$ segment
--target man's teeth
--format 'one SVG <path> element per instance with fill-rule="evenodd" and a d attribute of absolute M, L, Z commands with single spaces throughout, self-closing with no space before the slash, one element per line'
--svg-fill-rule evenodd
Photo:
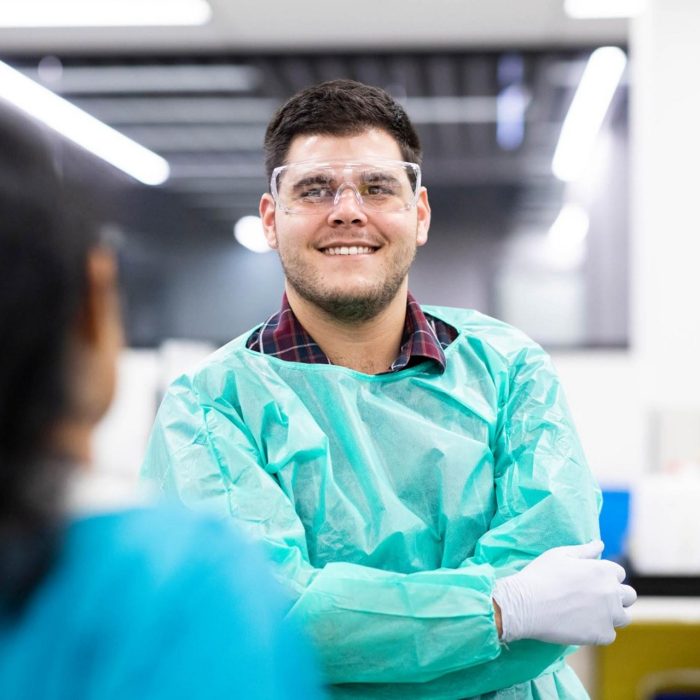
<path fill-rule="evenodd" d="M 324 252 L 330 255 L 348 255 L 369 254 L 373 252 L 373 248 L 361 246 L 349 246 L 351 247 L 341 246 L 343 247 L 326 248 Z"/>

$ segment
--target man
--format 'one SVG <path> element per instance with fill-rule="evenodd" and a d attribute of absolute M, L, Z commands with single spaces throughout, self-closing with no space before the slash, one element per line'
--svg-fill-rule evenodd
<path fill-rule="evenodd" d="M 260 212 L 268 241 L 279 253 L 287 285 L 280 312 L 215 353 L 193 374 L 177 379 L 162 402 L 149 448 L 144 474 L 189 505 L 232 517 L 260 539 L 294 597 L 289 614 L 300 619 L 316 640 L 335 698 L 588 697 L 563 660 L 567 644 L 610 642 L 634 598 L 618 565 L 597 560 L 599 493 L 588 470 L 550 361 L 540 348 L 513 328 L 470 310 L 421 307 L 408 292 L 407 274 L 418 247 L 426 243 L 431 218 L 426 188 L 421 186 L 419 140 L 403 109 L 384 91 L 350 81 L 332 81 L 302 91 L 280 108 L 268 127 L 265 144 L 271 191 L 261 197 Z"/>

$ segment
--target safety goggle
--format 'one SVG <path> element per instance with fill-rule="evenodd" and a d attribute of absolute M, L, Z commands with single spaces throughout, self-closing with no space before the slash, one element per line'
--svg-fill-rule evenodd
<path fill-rule="evenodd" d="M 366 161 L 346 161 L 330 162 L 308 161 L 292 163 L 274 168 L 271 179 L 270 191 L 278 207 L 289 214 L 314 214 L 323 213 L 338 206 L 343 196 L 354 196 L 359 206 L 365 209 L 383 213 L 398 212 L 412 208 L 416 203 L 421 184 L 421 167 L 415 163 L 394 160 L 374 159 Z"/>

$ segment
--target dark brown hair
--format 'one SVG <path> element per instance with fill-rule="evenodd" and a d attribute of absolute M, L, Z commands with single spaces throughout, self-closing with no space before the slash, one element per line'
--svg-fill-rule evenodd
<path fill-rule="evenodd" d="M 52 139 L 29 120 L 0 102 L 0 336 L 2 343 L 0 350 L 0 614 L 20 605 L 49 567 L 59 544 L 60 500 L 68 468 L 57 455 L 52 455 L 48 440 L 51 428 L 68 408 L 67 364 L 71 333 L 84 297 L 87 251 L 96 243 L 97 229 L 79 213 L 83 203 L 74 199 L 53 158 Z"/>
<path fill-rule="evenodd" d="M 296 136 L 306 134 L 322 134 L 340 136 L 355 135 L 371 128 L 382 129 L 395 139 L 405 161 L 421 164 L 422 154 L 419 138 L 403 107 L 390 96 L 385 90 L 354 81 L 345 79 L 324 82 L 298 92 L 280 107 L 268 125 L 264 142 L 266 170 L 269 178 L 274 168 L 284 163 L 292 141 Z"/>

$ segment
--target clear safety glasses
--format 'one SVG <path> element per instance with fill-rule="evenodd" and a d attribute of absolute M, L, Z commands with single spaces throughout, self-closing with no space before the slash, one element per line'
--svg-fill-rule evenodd
<path fill-rule="evenodd" d="M 338 205 L 342 196 L 354 196 L 358 204 L 366 210 L 387 213 L 408 210 L 416 204 L 421 182 L 421 167 L 414 163 L 391 160 L 372 160 L 368 161 L 349 161 L 329 162 L 307 161 L 288 164 L 275 168 L 272 174 L 270 186 L 271 193 L 278 207 L 289 214 L 314 214 L 325 213 Z"/>

